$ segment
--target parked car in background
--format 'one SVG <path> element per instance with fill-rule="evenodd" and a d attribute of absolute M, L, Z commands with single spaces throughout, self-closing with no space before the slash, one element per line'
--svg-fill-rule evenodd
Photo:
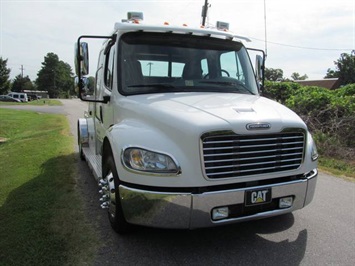
<path fill-rule="evenodd" d="M 13 98 L 18 99 L 22 102 L 28 102 L 28 100 L 27 93 L 25 93 L 11 92 L 7 95 Z"/>
<path fill-rule="evenodd" d="M 27 94 L 28 100 L 31 101 L 40 99 L 40 97 L 34 94 Z"/>
<path fill-rule="evenodd" d="M 0 101 L 5 102 L 21 102 L 21 100 L 10 97 L 12 96 L 4 95 L 0 95 Z"/>

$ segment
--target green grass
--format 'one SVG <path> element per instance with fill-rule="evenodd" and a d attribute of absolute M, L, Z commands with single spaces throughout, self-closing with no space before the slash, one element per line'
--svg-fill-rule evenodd
<path fill-rule="evenodd" d="M 96 238 L 91 226 L 86 220 L 83 210 L 83 205 L 78 192 L 75 188 L 76 182 L 74 177 L 76 174 L 77 156 L 74 152 L 72 135 L 70 136 L 68 123 L 65 116 L 13 110 L 0 108 L 0 139 L 7 140 L 0 145 L 0 265 L 77 265 L 90 264 L 95 250 Z"/>
<path fill-rule="evenodd" d="M 346 161 L 338 159 L 324 157 L 320 156 L 319 161 L 319 167 L 322 171 L 327 172 L 333 175 L 345 178 L 346 179 L 351 181 L 355 181 L 355 161 Z"/>
<path fill-rule="evenodd" d="M 62 104 L 59 100 L 55 99 L 39 99 L 41 100 L 36 100 L 24 103 L 20 102 L 0 102 L 0 106 L 3 105 L 30 105 L 41 106 L 45 105 L 54 106 L 62 105 Z"/>

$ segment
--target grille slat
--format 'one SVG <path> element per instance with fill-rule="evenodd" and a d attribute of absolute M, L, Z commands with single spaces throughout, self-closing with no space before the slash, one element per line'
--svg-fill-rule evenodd
<path fill-rule="evenodd" d="M 232 168 L 236 165 L 234 164 L 230 165 L 225 165 L 219 166 L 205 167 L 205 168 L 207 171 L 213 169 L 230 168 Z M 240 168 L 244 167 L 260 165 L 264 165 L 267 163 L 263 162 L 254 162 L 256 163 L 240 164 L 239 166 Z M 282 160 L 281 163 L 296 161 L 300 161 L 301 160 L 297 158 L 295 159 Z"/>
<path fill-rule="evenodd" d="M 272 147 L 280 145 L 287 146 L 285 145 L 290 145 L 290 143 L 280 143 L 282 144 L 277 143 L 274 143 L 270 144 L 263 144 L 257 145 L 259 144 L 245 145 L 239 147 L 242 148 L 246 148 L 263 147 Z M 235 149 L 235 146 L 229 146 L 225 147 L 219 147 L 205 148 L 202 150 L 206 151 L 220 149 Z M 303 144 L 303 142 L 293 142 L 292 144 L 294 145 L 299 144 Z"/>
<path fill-rule="evenodd" d="M 286 133 L 266 134 L 249 136 L 245 135 L 230 134 L 226 135 L 209 135 L 206 137 L 202 137 L 202 147 L 205 171 L 208 178 L 227 178 L 260 174 L 278 172 L 297 169 L 301 164 L 303 159 L 305 138 L 303 133 L 299 132 L 288 132 Z"/>
<path fill-rule="evenodd" d="M 213 163 L 230 162 L 236 162 L 238 161 L 251 160 L 247 157 L 243 158 L 233 159 L 223 159 L 210 161 L 207 163 Z M 271 155 L 269 156 L 263 156 L 255 157 L 254 155 L 253 159 L 259 159 L 274 158 L 278 156 L 279 155 Z M 302 153 L 286 153 L 288 154 L 283 154 L 282 157 L 298 155 L 302 156 Z M 213 155 L 208 155 L 211 156 Z"/>

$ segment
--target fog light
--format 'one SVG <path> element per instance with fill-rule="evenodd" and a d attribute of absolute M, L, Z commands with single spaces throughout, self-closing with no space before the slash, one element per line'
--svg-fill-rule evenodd
<path fill-rule="evenodd" d="M 218 220 L 227 218 L 229 215 L 229 211 L 228 207 L 218 207 L 220 208 L 216 208 L 212 210 L 212 219 L 214 220 Z"/>
<path fill-rule="evenodd" d="M 288 208 L 292 206 L 293 202 L 293 197 L 291 196 L 288 197 L 280 198 L 279 203 L 279 208 Z"/>

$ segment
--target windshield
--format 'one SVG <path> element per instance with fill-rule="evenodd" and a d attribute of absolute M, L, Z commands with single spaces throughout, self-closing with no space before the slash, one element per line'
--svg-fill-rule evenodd
<path fill-rule="evenodd" d="M 118 70 L 121 75 L 121 82 L 119 88 L 120 92 L 124 95 L 130 95 L 152 93 L 187 92 L 220 92 L 252 94 L 258 94 L 258 91 L 252 67 L 246 50 L 241 43 L 225 40 L 206 37 L 188 35 L 163 33 L 152 33 L 136 32 L 123 35 L 119 44 L 119 58 L 120 64 Z"/>

